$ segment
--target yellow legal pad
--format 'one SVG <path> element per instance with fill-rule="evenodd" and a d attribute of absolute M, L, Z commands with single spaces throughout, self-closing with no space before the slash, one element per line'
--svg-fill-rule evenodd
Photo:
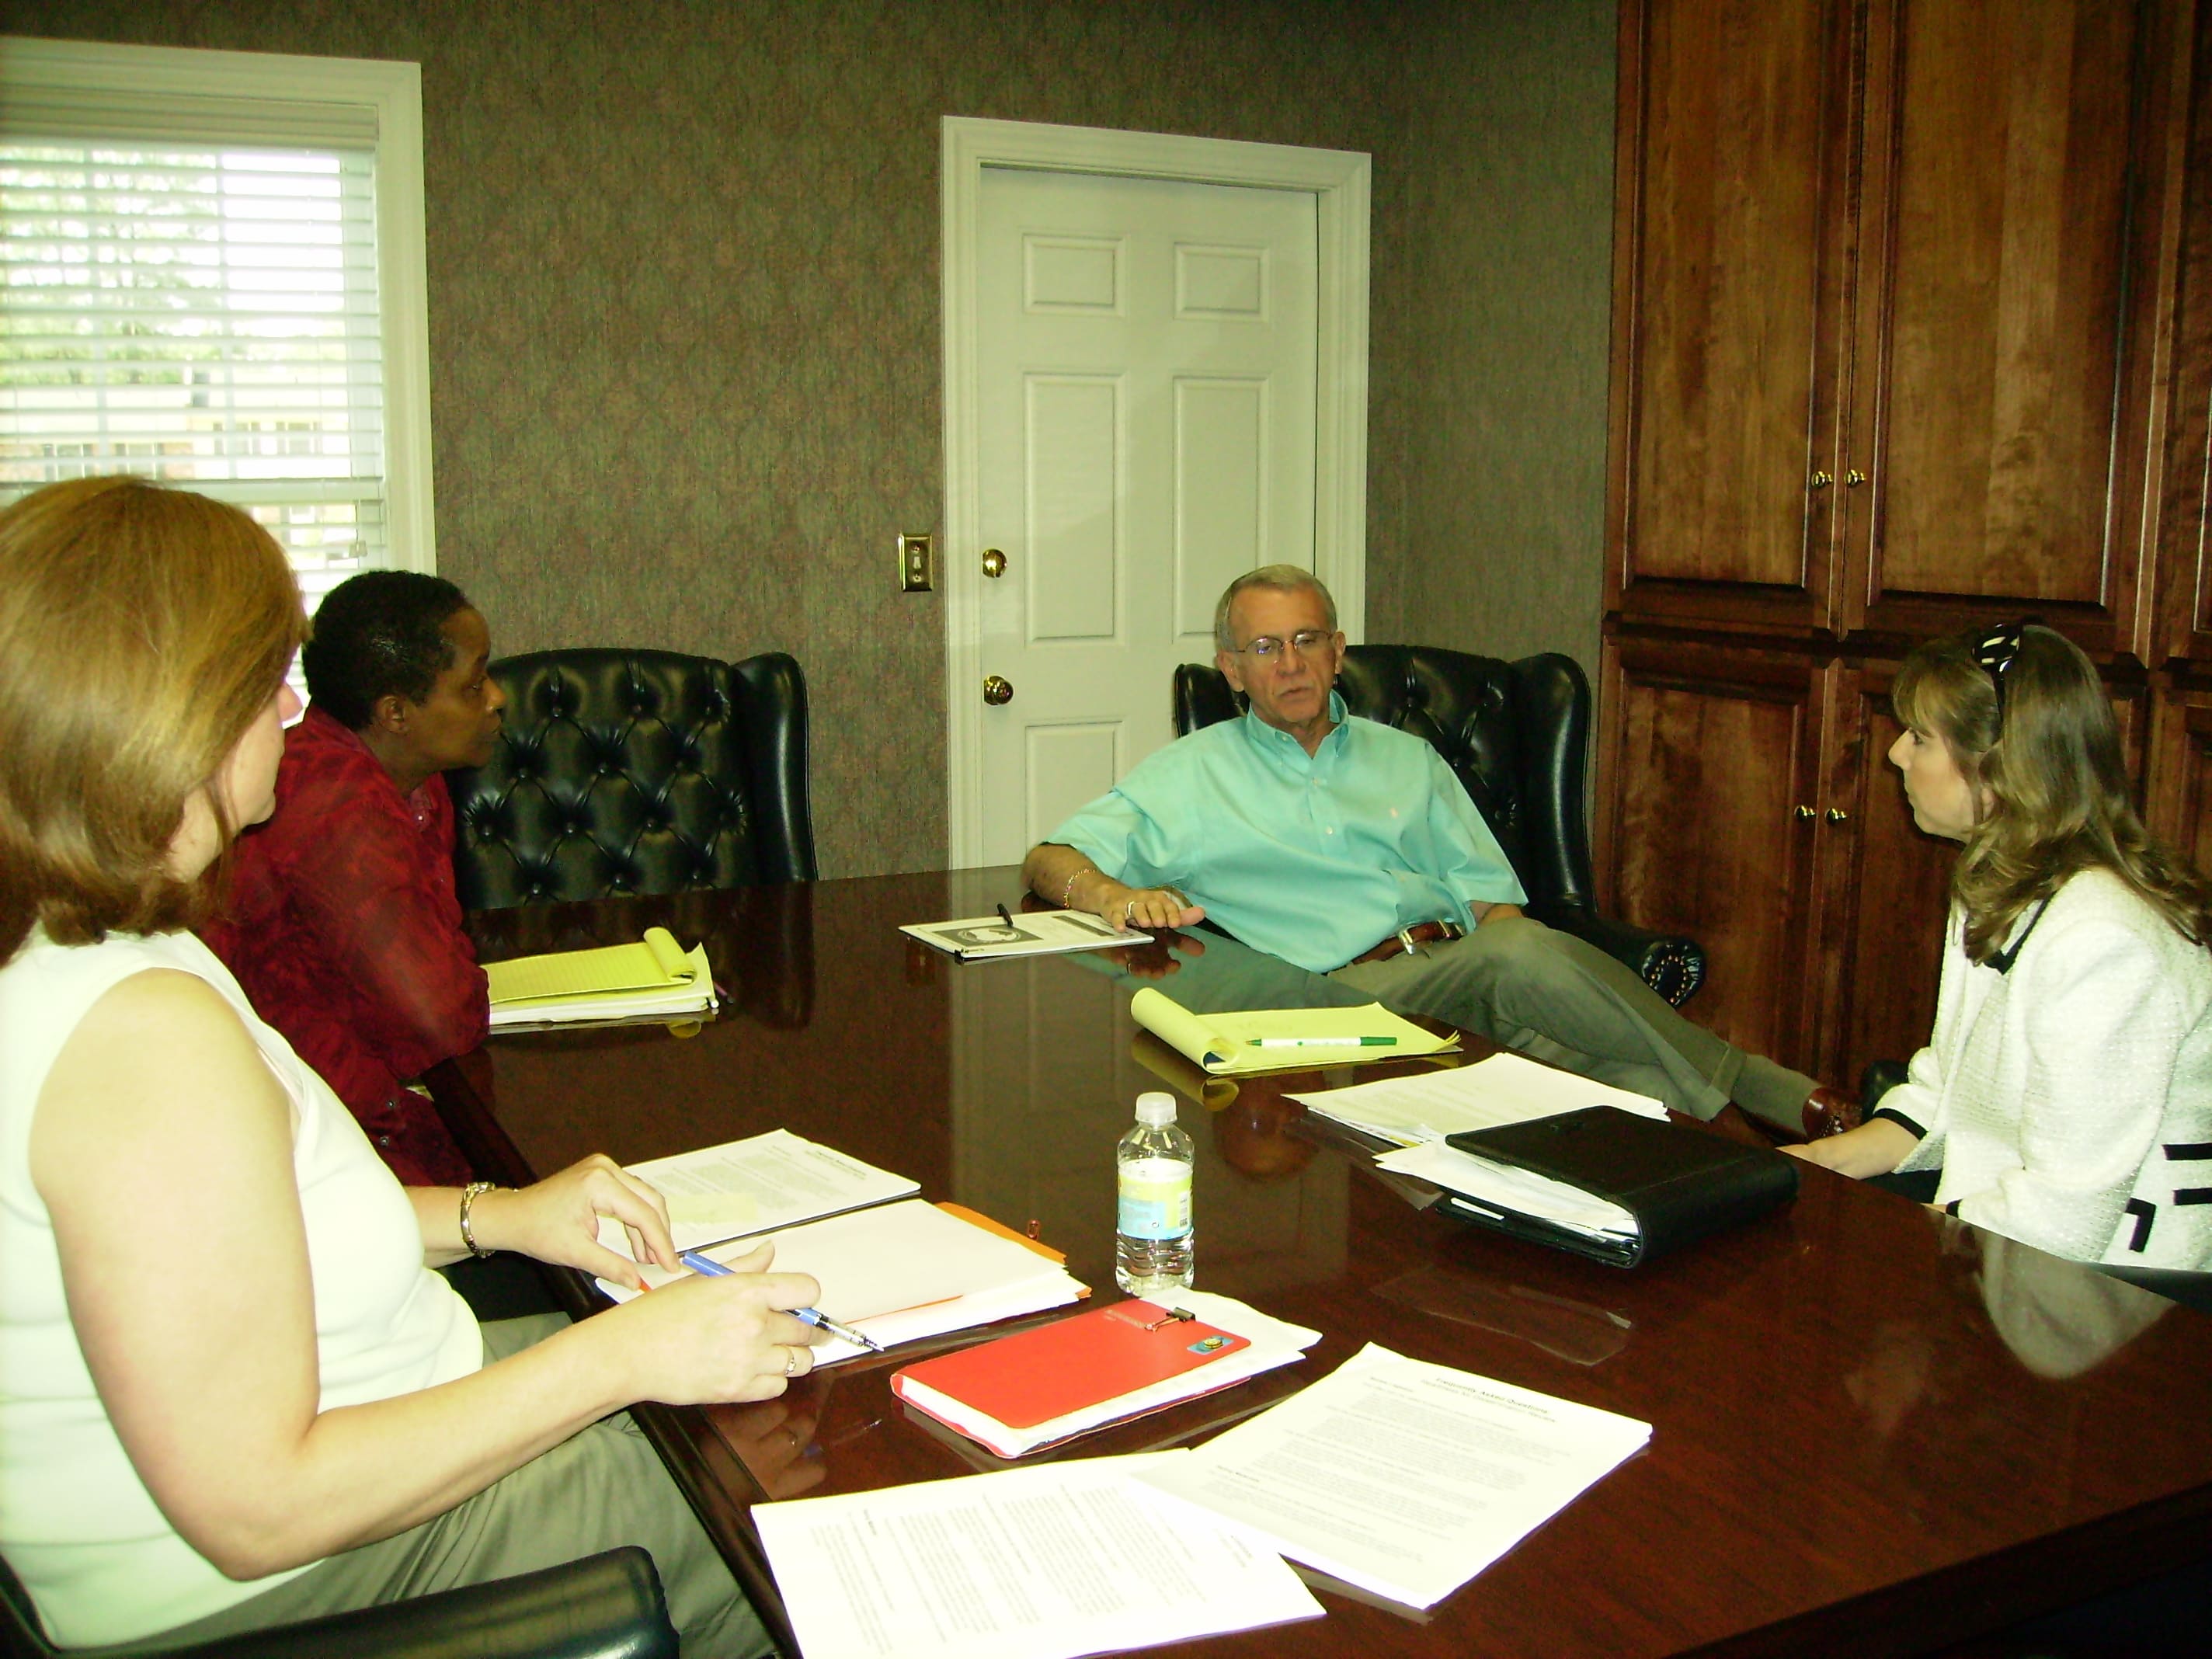
<path fill-rule="evenodd" d="M 713 1006 L 712 970 L 702 945 L 685 951 L 665 928 L 652 927 L 636 943 L 518 958 L 486 964 L 493 1025 L 700 1012 Z"/>
<path fill-rule="evenodd" d="M 1149 986 L 1136 992 L 1130 1008 L 1135 1020 L 1212 1075 L 1231 1075 L 1285 1069 L 1301 1069 L 1426 1055 L 1458 1048 L 1456 1035 L 1437 1036 L 1374 1004 L 1353 1007 L 1315 1008 L 1194 1014 Z M 1306 1046 L 1254 1047 L 1254 1039 L 1307 1039 Z M 1395 1038 L 1387 1045 L 1362 1046 L 1353 1042 L 1316 1042 L 1315 1039 Z"/>

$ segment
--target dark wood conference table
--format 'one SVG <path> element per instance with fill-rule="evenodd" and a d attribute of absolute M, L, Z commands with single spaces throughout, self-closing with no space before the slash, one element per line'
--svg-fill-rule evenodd
<path fill-rule="evenodd" d="M 1285 1094 L 1386 1073 L 1382 1064 L 1211 1081 L 1131 1022 L 1130 994 L 1149 981 L 1199 1008 L 1350 1000 L 1338 986 L 1217 939 L 1080 956 L 963 965 L 904 939 L 896 924 L 982 914 L 1019 897 L 1015 872 L 994 869 L 486 913 L 472 921 L 486 957 L 632 938 L 653 921 L 706 942 L 733 1006 L 690 1036 L 655 1026 L 501 1036 L 431 1077 L 440 1103 L 486 1170 L 520 1182 L 600 1149 L 627 1164 L 782 1127 L 920 1181 L 923 1197 L 963 1202 L 1066 1249 L 1071 1271 L 1110 1300 L 1115 1144 L 1144 1089 L 1173 1088 L 1195 1141 L 1198 1284 L 1326 1334 L 1305 1360 L 1215 1396 L 1079 1440 L 1058 1455 L 1106 1455 L 1196 1439 L 1328 1372 L 1367 1342 L 1649 1421 L 1650 1445 L 1426 1616 L 1321 1590 L 1325 1620 L 1183 1645 L 1205 1656 L 1872 1653 L 1927 1650 L 2203 1556 L 2212 1502 L 2212 1319 L 1816 1169 L 1785 1212 L 1629 1273 L 1465 1228 L 1419 1208 L 1425 1190 L 1380 1175 Z M 781 1613 L 747 1516 L 752 1503 L 960 1475 L 997 1461 L 903 1408 L 885 1379 L 928 1346 L 814 1375 L 775 1403 L 641 1413 L 711 1530 L 774 1622 Z"/>

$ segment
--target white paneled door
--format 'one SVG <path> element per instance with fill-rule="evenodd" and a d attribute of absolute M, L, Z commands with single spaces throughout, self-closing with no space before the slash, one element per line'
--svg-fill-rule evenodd
<path fill-rule="evenodd" d="M 1175 664 L 1212 660 L 1212 607 L 1229 579 L 1261 562 L 1315 562 L 1317 209 L 1313 191 L 988 167 L 983 175 L 976 242 L 977 525 L 983 546 L 1004 555 L 1002 573 L 982 582 L 981 659 L 992 698 L 981 713 L 984 864 L 1011 862 L 1172 735 L 1169 689 Z"/>

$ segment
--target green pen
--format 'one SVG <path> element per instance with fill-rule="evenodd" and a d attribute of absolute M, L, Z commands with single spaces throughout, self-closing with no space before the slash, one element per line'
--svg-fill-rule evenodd
<path fill-rule="evenodd" d="M 1248 1046 L 1266 1048 L 1346 1047 L 1374 1047 L 1395 1046 L 1397 1038 L 1388 1036 L 1356 1036 L 1268 1037 L 1248 1040 Z"/>

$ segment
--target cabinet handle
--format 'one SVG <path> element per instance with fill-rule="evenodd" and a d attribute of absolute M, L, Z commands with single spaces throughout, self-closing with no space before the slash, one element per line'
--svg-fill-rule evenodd
<path fill-rule="evenodd" d="M 1832 806 L 1826 813 L 1826 820 L 1832 823 L 1842 823 L 1848 821 L 1849 814 L 1847 811 Z"/>
<path fill-rule="evenodd" d="M 1807 821 L 1812 820 L 1816 815 L 1815 811 L 1811 805 L 1799 805 L 1795 809 L 1795 814 L 1798 819 Z"/>
<path fill-rule="evenodd" d="M 1825 471 L 1818 471 L 1812 474 L 1809 483 L 1809 488 L 1816 490 L 1828 487 L 1833 481 L 1832 475 Z"/>
<path fill-rule="evenodd" d="M 1855 488 L 1867 483 L 1867 474 L 1855 467 L 1848 471 L 1845 476 L 1845 482 L 1848 487 Z"/>

